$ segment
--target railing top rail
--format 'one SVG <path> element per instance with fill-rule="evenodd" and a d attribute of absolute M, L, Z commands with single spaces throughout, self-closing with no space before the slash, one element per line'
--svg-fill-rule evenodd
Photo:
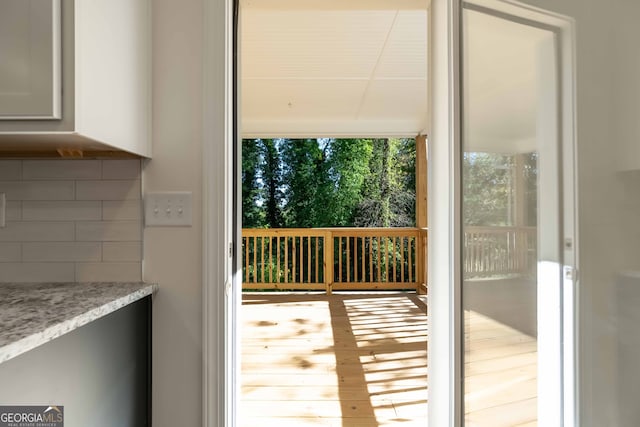
<path fill-rule="evenodd" d="M 426 231 L 427 229 L 423 229 L 412 227 L 330 227 L 324 228 L 243 228 L 242 230 L 243 234 L 262 234 L 260 235 L 271 233 L 278 234 L 294 234 L 298 235 L 302 234 L 321 235 L 327 232 L 336 233 L 358 234 L 362 233 L 381 234 L 387 234 L 391 233 L 396 234 L 405 234 L 412 233 L 423 230 Z"/>
<path fill-rule="evenodd" d="M 375 237 L 378 236 L 384 237 L 386 236 L 390 237 L 413 236 L 419 235 L 420 230 L 417 228 L 349 228 L 347 229 L 338 228 L 334 229 L 327 229 L 333 236 L 342 237 L 349 236 L 366 237 L 371 236 Z"/>
<path fill-rule="evenodd" d="M 326 234 L 326 230 L 313 228 L 290 229 L 278 228 L 242 228 L 242 236 L 288 236 L 321 237 Z"/>

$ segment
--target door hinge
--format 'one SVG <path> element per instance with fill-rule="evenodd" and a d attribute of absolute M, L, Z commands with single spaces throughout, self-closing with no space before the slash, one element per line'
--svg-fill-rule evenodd
<path fill-rule="evenodd" d="M 234 254 L 234 244 L 235 243 L 231 242 L 229 244 L 229 257 L 232 258 L 233 258 Z"/>

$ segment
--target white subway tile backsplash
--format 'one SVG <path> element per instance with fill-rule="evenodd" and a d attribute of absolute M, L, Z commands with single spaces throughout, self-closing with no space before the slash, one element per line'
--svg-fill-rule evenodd
<path fill-rule="evenodd" d="M 141 229 L 141 225 L 139 221 L 85 221 L 76 223 L 76 241 L 141 241 L 142 237 Z"/>
<path fill-rule="evenodd" d="M 75 235 L 74 222 L 37 222 L 7 222 L 5 227 L 0 229 L 0 242 L 21 242 L 44 241 L 73 241 Z"/>
<path fill-rule="evenodd" d="M 17 262 L 21 261 L 21 243 L 0 243 L 0 262 Z"/>
<path fill-rule="evenodd" d="M 40 182 L 36 181 L 0 181 L 0 193 L 6 193 L 7 200 L 74 200 L 75 186 L 74 181 L 44 181 Z"/>
<path fill-rule="evenodd" d="M 101 263 L 76 263 L 75 268 L 75 275 L 76 281 L 83 282 L 110 281 L 140 281 L 142 278 L 141 264 L 138 262 L 119 262 L 111 263 L 103 262 Z"/>
<path fill-rule="evenodd" d="M 141 162 L 137 160 L 0 160 L 0 192 L 7 193 L 7 226 L 0 229 L 0 281 L 28 282 L 33 281 L 141 281 L 142 238 Z"/>
<path fill-rule="evenodd" d="M 141 161 L 134 159 L 129 159 L 125 160 L 106 160 L 102 162 L 102 179 L 109 180 L 135 180 L 139 179 L 141 170 Z"/>
<path fill-rule="evenodd" d="M 133 262 L 142 260 L 142 242 L 102 242 L 102 260 L 106 262 L 129 261 Z"/>
<path fill-rule="evenodd" d="M 23 180 L 48 180 L 52 179 L 59 180 L 75 180 L 100 179 L 102 174 L 102 162 L 99 160 L 25 160 L 23 163 Z"/>
<path fill-rule="evenodd" d="M 6 204 L 6 221 L 19 221 L 22 217 L 22 201 L 8 201 Z"/>
<path fill-rule="evenodd" d="M 141 200 L 124 200 L 120 201 L 102 201 L 102 220 L 141 220 L 142 216 L 142 204 Z"/>
<path fill-rule="evenodd" d="M 100 261 L 102 258 L 102 250 L 101 243 L 97 242 L 38 242 L 36 243 L 23 243 L 23 261 L 28 262 L 57 262 L 88 261 Z"/>
<path fill-rule="evenodd" d="M 65 221 L 74 220 L 98 220 L 102 219 L 102 205 L 100 201 L 24 201 L 22 205 L 22 220 L 26 221 L 39 220 L 61 220 Z"/>
<path fill-rule="evenodd" d="M 73 263 L 0 263 L 0 282 L 63 282 L 74 281 L 75 275 L 75 267 Z"/>
<path fill-rule="evenodd" d="M 22 163 L 18 161 L 10 160 L 0 160 L 0 181 L 15 180 L 20 180 L 22 173 Z"/>
<path fill-rule="evenodd" d="M 76 200 L 136 200 L 141 198 L 141 188 L 139 180 L 125 180 L 123 181 L 78 181 L 76 184 Z"/>

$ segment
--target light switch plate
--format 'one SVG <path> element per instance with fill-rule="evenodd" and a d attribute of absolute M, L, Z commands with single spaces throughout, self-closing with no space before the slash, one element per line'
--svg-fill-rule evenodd
<path fill-rule="evenodd" d="M 150 227 L 163 227 L 180 226 L 187 227 L 192 226 L 192 192 L 175 192 L 151 192 L 146 194 L 144 206 L 145 212 L 145 226 Z"/>
<path fill-rule="evenodd" d="M 0 228 L 4 228 L 6 225 L 6 194 L 4 193 L 0 193 Z"/>

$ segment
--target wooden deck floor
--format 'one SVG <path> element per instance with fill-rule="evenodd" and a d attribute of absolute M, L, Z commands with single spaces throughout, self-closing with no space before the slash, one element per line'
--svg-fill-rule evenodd
<path fill-rule="evenodd" d="M 242 324 L 242 394 L 239 410 L 242 427 L 267 426 L 290 427 L 320 426 L 327 427 L 427 426 L 427 320 L 425 298 L 413 294 L 391 293 L 353 294 L 263 294 L 248 293 L 243 295 Z M 477 326 L 467 356 L 468 393 L 466 397 L 468 426 L 535 425 L 535 397 L 529 392 L 531 375 L 535 383 L 535 371 L 530 371 L 531 351 L 520 352 L 504 348 L 515 339 L 523 349 L 532 350 L 526 337 L 514 337 L 515 330 L 501 329 L 498 323 L 471 313 L 464 318 Z M 534 419 L 529 415 L 532 402 Z M 513 412 L 526 416 L 507 415 Z M 520 390 L 514 394 L 513 385 Z"/>
<path fill-rule="evenodd" d="M 465 310 L 465 427 L 529 427 L 537 425 L 537 343 L 536 339 L 508 326 L 475 312 Z"/>

